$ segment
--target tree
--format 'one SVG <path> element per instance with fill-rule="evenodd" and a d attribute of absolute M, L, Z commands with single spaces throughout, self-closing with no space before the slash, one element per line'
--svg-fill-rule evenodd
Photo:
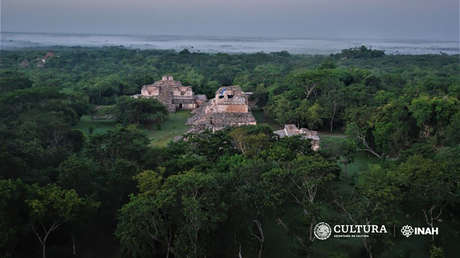
<path fill-rule="evenodd" d="M 5 70 L 1 70 L 3 71 L 0 71 L 0 93 L 2 93 L 15 90 L 22 89 L 30 88 L 32 85 L 32 81 L 23 74 L 16 71 Z"/>
<path fill-rule="evenodd" d="M 452 116 L 450 123 L 446 130 L 446 143 L 453 146 L 460 144 L 460 134 L 458 133 L 460 130 L 460 112 L 458 112 Z"/>
<path fill-rule="evenodd" d="M 252 96 L 251 95 L 251 99 L 255 99 L 257 107 L 262 107 L 266 105 L 269 98 L 269 95 L 266 87 L 262 84 L 258 84 Z"/>
<path fill-rule="evenodd" d="M 122 123 L 125 125 L 133 123 L 136 124 L 149 125 L 154 124 L 160 127 L 162 122 L 163 122 L 167 119 L 168 113 L 166 107 L 157 100 L 150 98 L 143 98 L 121 97 L 115 108 L 115 116 L 117 121 Z"/>
<path fill-rule="evenodd" d="M 304 105 L 300 104 L 302 113 L 306 112 L 305 106 L 309 103 L 317 103 L 316 100 L 320 104 L 322 113 L 321 114 L 322 117 L 328 118 L 329 122 L 329 128 L 332 133 L 334 127 L 334 123 L 337 119 L 337 115 L 342 113 L 344 104 L 343 73 L 341 70 L 333 69 L 318 69 L 314 70 L 299 70 L 294 72 L 289 75 L 287 80 L 290 84 L 291 92 L 296 98 L 300 98 Z M 316 111 L 320 111 L 318 108 Z"/>
<path fill-rule="evenodd" d="M 282 161 L 289 162 L 295 159 L 299 155 L 312 155 L 313 151 L 311 148 L 311 144 L 310 140 L 302 138 L 301 136 L 293 136 L 287 137 L 277 139 L 270 147 L 265 149 L 259 153 L 258 158 L 263 158 L 272 161 Z"/>
<path fill-rule="evenodd" d="M 279 65 L 275 64 L 263 64 L 255 67 L 253 73 L 253 81 L 257 84 L 261 83 L 264 85 L 268 86 L 274 83 L 277 77 L 278 78 L 281 74 L 282 68 L 284 68 Z"/>
<path fill-rule="evenodd" d="M 371 144 L 368 139 L 368 133 L 367 128 L 360 128 L 358 124 L 353 122 L 348 124 L 347 125 L 346 131 L 347 137 L 350 137 L 354 146 L 357 146 L 357 151 L 364 151 L 368 152 L 372 154 L 378 158 L 381 159 L 383 155 L 376 152 Z"/>
<path fill-rule="evenodd" d="M 305 125 L 306 124 L 309 129 L 311 129 L 315 130 L 321 128 L 323 123 L 322 114 L 322 107 L 317 103 L 312 104 L 314 105 L 310 105 L 307 100 L 302 100 L 299 107 L 296 109 L 296 113 L 297 113 L 300 119 L 300 123 L 301 125 Z"/>
<path fill-rule="evenodd" d="M 275 207 L 280 207 L 284 201 L 279 194 L 267 194 L 270 184 L 263 181 L 263 174 L 271 169 L 276 164 L 257 160 L 234 159 L 235 164 L 231 167 L 229 175 L 230 175 L 228 183 L 234 186 L 225 191 L 229 191 L 229 208 L 231 217 L 228 218 L 233 228 L 232 233 L 234 234 L 239 257 L 242 257 L 244 253 L 248 253 L 247 250 L 255 240 L 255 248 L 258 258 L 262 258 L 266 245 L 266 237 L 265 226 L 273 219 L 270 215 L 276 213 Z M 280 182 L 274 182 L 277 186 Z M 277 187 L 273 186 L 272 189 Z"/>
<path fill-rule="evenodd" d="M 134 126 L 125 126 L 127 127 L 118 126 L 102 134 L 91 136 L 88 143 L 86 151 L 91 158 L 98 161 L 103 167 L 110 167 L 114 165 L 117 159 L 122 159 L 139 162 L 143 161 L 144 154 L 147 153 L 149 140 L 145 134 Z"/>
<path fill-rule="evenodd" d="M 198 173 L 190 171 L 183 174 L 169 177 L 164 186 L 165 191 L 159 194 L 161 199 L 159 200 L 163 207 L 168 207 L 179 212 L 183 214 L 175 242 L 175 247 L 179 256 L 189 255 L 193 257 L 198 257 L 206 254 L 205 245 L 202 241 L 206 238 L 206 233 L 210 233 L 211 230 L 216 227 L 217 223 L 224 220 L 225 216 L 225 203 L 222 203 L 219 198 L 219 187 L 216 180 L 213 175 Z M 174 201 L 180 199 L 179 205 Z"/>
<path fill-rule="evenodd" d="M 24 196 L 27 196 L 27 185 L 23 183 L 20 179 L 14 180 L 8 179 L 10 180 L 0 180 L 0 256 L 5 257 L 12 257 L 21 241 L 23 239 L 27 236 L 28 230 L 27 225 L 28 221 L 27 212 L 27 208 L 23 200 Z"/>
<path fill-rule="evenodd" d="M 240 151 L 243 154 L 250 157 L 254 157 L 258 155 L 262 151 L 267 148 L 271 145 L 272 133 L 270 128 L 263 126 L 244 126 L 233 129 L 228 135 L 232 138 L 234 147 Z"/>
<path fill-rule="evenodd" d="M 42 246 L 42 257 L 46 258 L 46 248 L 48 237 L 63 224 L 78 219 L 78 215 L 83 211 L 90 208 L 96 208 L 99 204 L 80 197 L 74 190 L 65 190 L 55 185 L 49 185 L 42 187 L 35 185 L 31 185 L 29 190 L 31 195 L 25 202 L 27 203 L 31 220 L 30 225 L 32 230 Z"/>
<path fill-rule="evenodd" d="M 376 58 L 385 56 L 385 55 L 384 51 L 380 50 L 374 50 L 363 45 L 361 46 L 342 50 L 340 54 L 339 54 L 334 55 L 338 57 L 349 58 Z"/>
<path fill-rule="evenodd" d="M 166 214 L 160 210 L 159 203 L 151 195 L 144 195 L 136 196 L 132 195 L 129 202 L 121 208 L 118 218 L 118 222 L 115 234 L 120 241 L 123 254 L 132 257 L 149 257 L 162 255 L 168 257 L 175 252 L 173 245 L 174 235 L 175 234 L 173 221 L 169 220 Z M 149 189 L 151 192 L 153 189 Z"/>
<path fill-rule="evenodd" d="M 59 174 L 57 180 L 58 185 L 64 188 L 69 189 L 73 189 L 80 195 L 87 196 L 95 193 L 96 176 L 95 173 L 98 167 L 96 163 L 92 160 L 83 156 L 72 155 L 67 159 L 60 164 L 58 168 Z"/>
<path fill-rule="evenodd" d="M 376 148 L 381 152 L 395 156 L 403 149 L 407 148 L 417 137 L 417 133 L 418 131 L 413 117 L 411 117 L 406 105 L 403 104 L 402 101 L 395 100 L 376 109 L 371 119 L 372 125 L 373 123 L 372 134 Z"/>
<path fill-rule="evenodd" d="M 274 98 L 272 103 L 270 107 L 270 111 L 272 115 L 280 124 L 284 124 L 295 121 L 295 116 L 294 112 L 290 112 L 288 111 L 294 110 L 294 106 L 292 102 L 285 96 L 283 95 L 279 95 Z"/>
<path fill-rule="evenodd" d="M 331 77 L 326 83 L 323 87 L 323 93 L 319 101 L 320 101 L 323 113 L 323 116 L 328 118 L 329 122 L 329 130 L 331 134 L 333 130 L 335 122 L 339 116 L 343 114 L 343 109 L 345 105 L 344 101 L 345 97 L 345 91 L 343 83 L 340 80 L 336 79 L 331 75 Z"/>
<path fill-rule="evenodd" d="M 457 182 L 460 177 L 460 171 L 458 168 L 451 171 L 446 170 L 446 162 L 438 162 L 416 155 L 411 157 L 405 162 L 399 165 L 398 168 L 391 172 L 391 175 L 394 179 L 395 183 L 401 190 L 404 202 L 403 204 L 404 210 L 414 218 L 420 218 L 430 227 L 435 227 L 436 224 L 442 221 L 442 217 L 445 212 L 446 208 L 458 202 L 459 194 L 458 186 Z"/>
<path fill-rule="evenodd" d="M 326 160 L 318 155 L 310 156 L 299 155 L 296 159 L 286 165 L 282 168 L 276 168 L 267 173 L 263 174 L 263 181 L 268 192 L 275 196 L 284 196 L 280 198 L 295 204 L 301 211 L 303 215 L 303 219 L 309 227 L 309 234 L 307 240 L 297 235 L 296 239 L 303 249 L 307 249 L 309 245 L 314 239 L 313 232 L 313 228 L 319 217 L 322 206 L 319 202 L 326 190 L 324 187 L 335 178 L 339 173 L 339 167 L 335 164 Z M 278 217 L 279 222 L 286 230 L 289 227 Z"/>
<path fill-rule="evenodd" d="M 356 151 L 356 146 L 354 142 L 348 137 L 331 137 L 329 138 L 325 138 L 321 139 L 321 146 L 320 153 L 326 157 L 335 159 L 344 165 L 344 169 L 345 175 L 348 174 L 348 165 L 353 162 Z"/>
<path fill-rule="evenodd" d="M 199 134 L 192 134 L 187 136 L 187 141 L 190 142 L 190 146 L 193 150 L 193 152 L 201 156 L 206 157 L 208 161 L 215 162 L 223 156 L 229 154 L 233 154 L 237 153 L 237 151 L 232 144 L 232 138 L 228 135 L 227 131 L 221 130 L 216 132 L 206 131 Z M 179 155 L 181 153 L 175 152 Z"/>
<path fill-rule="evenodd" d="M 403 198 L 399 187 L 394 182 L 393 174 L 377 165 L 373 165 L 369 170 L 360 173 L 356 186 L 351 188 L 345 187 L 341 188 L 337 193 L 334 201 L 340 215 L 351 223 L 357 225 L 361 225 L 380 224 L 385 225 L 398 224 L 398 220 L 401 216 L 400 203 Z M 370 258 L 375 257 L 378 250 L 382 246 L 382 242 L 385 241 L 385 236 L 382 238 L 361 238 L 362 245 Z"/>
<path fill-rule="evenodd" d="M 198 257 L 206 254 L 206 248 L 205 240 L 211 241 L 208 236 L 217 225 L 225 219 L 225 204 L 220 200 L 221 189 L 214 175 L 201 173 L 194 171 L 187 171 L 177 175 L 173 175 L 161 180 L 161 174 L 153 171 L 143 171 L 137 178 L 141 192 L 138 196 L 132 196 L 131 201 L 122 208 L 116 235 L 120 238 L 124 252 L 136 257 L 151 257 L 153 253 L 162 253 L 169 257 L 171 253 L 175 256 L 184 257 Z M 156 242 L 160 248 L 156 249 Z"/>
<path fill-rule="evenodd" d="M 303 89 L 303 97 L 308 100 L 312 94 L 317 95 L 315 94 L 323 84 L 322 80 L 324 79 L 324 71 L 316 70 L 308 71 L 310 70 L 300 70 L 294 72 L 290 74 L 288 80 L 291 84 L 297 88 Z"/>
<path fill-rule="evenodd" d="M 412 114 L 421 130 L 420 131 L 422 137 L 427 137 L 442 134 L 445 128 L 449 122 L 451 118 L 458 110 L 459 103 L 458 99 L 451 97 L 445 97 L 441 98 L 435 97 L 431 97 L 424 95 L 417 98 L 414 98 L 409 106 L 409 110 Z"/>

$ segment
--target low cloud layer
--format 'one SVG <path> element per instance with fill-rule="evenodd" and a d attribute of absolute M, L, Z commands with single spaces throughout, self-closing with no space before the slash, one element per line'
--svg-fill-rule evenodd
<path fill-rule="evenodd" d="M 408 0 L 404 1 L 388 0 L 384 1 L 376 0 L 236 0 L 229 1 L 219 0 L 93 0 L 3 0 L 1 8 L 2 31 L 17 32 L 60 32 L 83 33 L 124 34 L 159 34 L 265 36 L 319 37 L 328 38 L 387 38 L 451 40 L 459 40 L 459 0 Z"/>

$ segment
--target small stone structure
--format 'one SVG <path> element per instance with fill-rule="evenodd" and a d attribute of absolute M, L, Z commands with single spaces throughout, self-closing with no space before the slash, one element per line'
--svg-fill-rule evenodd
<path fill-rule="evenodd" d="M 216 131 L 228 127 L 247 125 L 256 125 L 256 120 L 249 110 L 248 103 L 248 97 L 246 93 L 242 91 L 239 86 L 226 86 L 220 88 L 216 91 L 215 98 L 211 100 L 194 111 L 194 116 L 188 119 L 187 124 L 192 126 L 189 132 L 199 132 L 208 129 L 212 131 Z"/>
<path fill-rule="evenodd" d="M 310 130 L 305 128 L 298 129 L 295 124 L 286 124 L 283 129 L 275 131 L 273 132 L 278 135 L 279 135 L 280 138 L 298 135 L 305 139 L 310 139 L 312 144 L 312 150 L 317 151 L 319 150 L 320 144 L 319 146 L 320 138 L 317 131 Z"/>
<path fill-rule="evenodd" d="M 174 81 L 173 76 L 167 75 L 162 77 L 162 80 L 154 82 L 153 84 L 148 85 L 144 85 L 141 89 L 141 94 L 134 95 L 133 97 L 137 98 L 139 97 L 154 98 L 158 100 L 167 107 L 168 112 L 174 112 L 178 110 L 193 110 L 206 101 L 206 95 L 194 95 L 193 91 L 191 86 L 183 86 L 180 81 Z"/>
<path fill-rule="evenodd" d="M 40 58 L 36 58 L 35 60 L 36 62 L 36 66 L 41 68 L 45 66 L 45 65 L 48 61 L 50 59 L 56 56 L 54 52 L 47 52 L 44 56 Z"/>

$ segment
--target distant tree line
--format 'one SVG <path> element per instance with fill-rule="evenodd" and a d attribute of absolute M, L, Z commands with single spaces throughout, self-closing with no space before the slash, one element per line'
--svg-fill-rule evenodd
<path fill-rule="evenodd" d="M 332 54 L 331 56 L 338 58 L 375 58 L 382 57 L 386 54 L 383 52 L 385 51 L 368 48 L 366 46 L 362 45 L 363 46 L 346 49 L 340 50 L 342 51 L 338 54 Z"/>

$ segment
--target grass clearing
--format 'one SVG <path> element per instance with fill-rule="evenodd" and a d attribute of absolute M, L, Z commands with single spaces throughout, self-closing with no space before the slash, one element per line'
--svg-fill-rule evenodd
<path fill-rule="evenodd" d="M 92 121 L 91 116 L 85 115 L 81 117 L 80 121 L 75 127 L 75 129 L 79 129 L 80 130 L 86 135 L 90 135 L 92 129 L 92 134 L 100 134 L 114 128 L 117 123 L 113 120 L 93 120 Z"/>
<path fill-rule="evenodd" d="M 163 123 L 160 129 L 156 129 L 156 127 L 149 128 L 145 127 L 140 127 L 145 133 L 151 141 L 151 145 L 157 147 L 164 147 L 172 140 L 177 136 L 183 135 L 189 128 L 186 124 L 187 119 L 191 116 L 190 112 L 186 111 L 182 111 L 174 113 L 169 113 L 168 120 Z M 90 116 L 82 116 L 81 120 L 75 127 L 75 129 L 79 129 L 86 135 L 94 134 L 101 134 L 111 129 L 116 128 L 117 122 L 113 120 L 92 120 Z"/>
<path fill-rule="evenodd" d="M 183 135 L 189 128 L 186 124 L 187 119 L 191 116 L 191 113 L 187 111 L 181 111 L 174 113 L 170 113 L 167 122 L 163 123 L 160 129 L 144 129 L 151 142 L 151 145 L 157 147 L 164 147 L 177 136 Z"/>
<path fill-rule="evenodd" d="M 381 161 L 372 155 L 366 152 L 361 151 L 354 154 L 353 153 L 352 162 L 348 164 L 343 163 L 341 159 L 336 162 L 340 167 L 342 171 L 342 176 L 351 178 L 355 177 L 364 171 L 369 171 L 369 166 L 380 163 Z M 332 156 L 341 156 L 344 151 L 347 147 L 347 137 L 343 134 L 319 134 L 321 139 L 320 144 L 320 152 Z"/>

